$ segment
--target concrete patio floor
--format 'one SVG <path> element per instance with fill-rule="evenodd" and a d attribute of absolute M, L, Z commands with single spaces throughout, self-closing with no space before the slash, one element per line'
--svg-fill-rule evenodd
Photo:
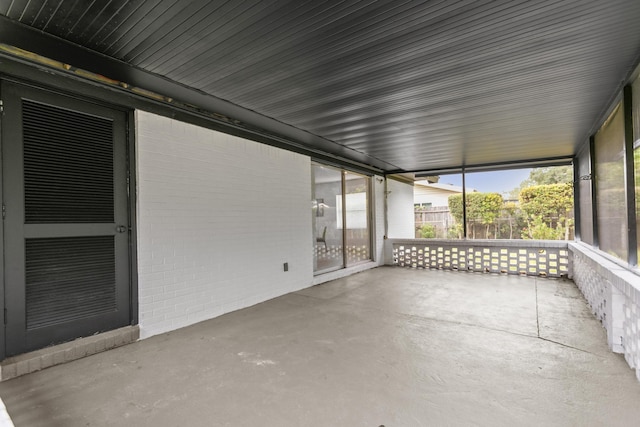
<path fill-rule="evenodd" d="M 12 380 L 0 384 L 0 394 L 16 426 L 361 426 L 376 427 L 460 425 L 503 426 L 633 426 L 640 421 L 640 385 L 622 357 L 607 350 L 605 334 L 572 281 L 382 267 L 284 296 L 206 322 Z"/>

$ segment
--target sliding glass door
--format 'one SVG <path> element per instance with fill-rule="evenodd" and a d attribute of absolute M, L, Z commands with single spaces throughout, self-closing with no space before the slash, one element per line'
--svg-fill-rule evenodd
<path fill-rule="evenodd" d="M 350 172 L 344 172 L 345 194 L 344 198 L 345 202 L 345 213 L 346 221 L 345 234 L 346 264 L 347 266 L 371 259 L 370 252 L 371 243 L 369 221 L 369 178 L 361 175 Z"/>
<path fill-rule="evenodd" d="M 312 164 L 312 217 L 314 236 L 314 273 L 321 273 L 331 271 L 371 259 L 370 202 L 369 177 L 327 166 L 318 164 Z"/>
<path fill-rule="evenodd" d="M 343 233 L 341 228 L 342 220 L 336 201 L 342 199 L 342 171 L 329 167 L 313 164 L 312 169 L 312 211 L 315 238 L 314 255 L 314 272 L 335 270 L 343 267 Z"/>

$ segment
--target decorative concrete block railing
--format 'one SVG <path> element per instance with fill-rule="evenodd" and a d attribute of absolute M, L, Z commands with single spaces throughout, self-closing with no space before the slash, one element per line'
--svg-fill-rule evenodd
<path fill-rule="evenodd" d="M 552 277 L 570 276 L 570 256 L 567 242 L 559 241 L 511 240 L 446 240 L 424 239 L 388 239 L 392 247 L 392 264 L 407 267 L 495 273 Z"/>
<path fill-rule="evenodd" d="M 629 366 L 635 370 L 637 377 L 640 381 L 640 275 L 632 271 L 626 266 L 604 256 L 599 252 L 586 245 L 578 243 L 573 243 L 568 246 L 572 254 L 574 269 L 573 280 L 584 295 L 595 316 L 600 320 L 606 331 L 609 346 L 612 351 L 623 354 Z"/>
<path fill-rule="evenodd" d="M 331 245 L 325 246 L 321 244 L 315 244 L 313 253 L 314 257 L 319 260 L 324 260 L 343 259 L 343 247 L 338 245 Z M 364 261 L 370 259 L 369 247 L 366 245 L 351 245 L 346 247 L 347 259 L 349 263 Z"/>

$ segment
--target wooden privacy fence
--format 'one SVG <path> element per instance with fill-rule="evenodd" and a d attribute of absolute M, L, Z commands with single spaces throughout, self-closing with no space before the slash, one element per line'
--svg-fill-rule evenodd
<path fill-rule="evenodd" d="M 455 221 L 449 210 L 448 206 L 442 206 L 438 207 L 430 207 L 422 208 L 414 211 L 416 232 L 419 233 L 419 229 L 426 224 L 432 225 L 435 228 L 436 238 L 444 238 L 448 237 L 448 229 L 454 225 Z M 418 233 L 415 237 L 420 237 Z"/>

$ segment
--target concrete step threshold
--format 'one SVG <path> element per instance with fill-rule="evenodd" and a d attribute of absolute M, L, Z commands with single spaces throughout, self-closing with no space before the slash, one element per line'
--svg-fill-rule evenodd
<path fill-rule="evenodd" d="M 53 366 L 65 363 L 131 343 L 139 340 L 139 325 L 133 325 L 87 337 L 81 338 L 65 343 L 7 358 L 0 363 L 0 381 L 4 381 L 44 369 Z"/>

